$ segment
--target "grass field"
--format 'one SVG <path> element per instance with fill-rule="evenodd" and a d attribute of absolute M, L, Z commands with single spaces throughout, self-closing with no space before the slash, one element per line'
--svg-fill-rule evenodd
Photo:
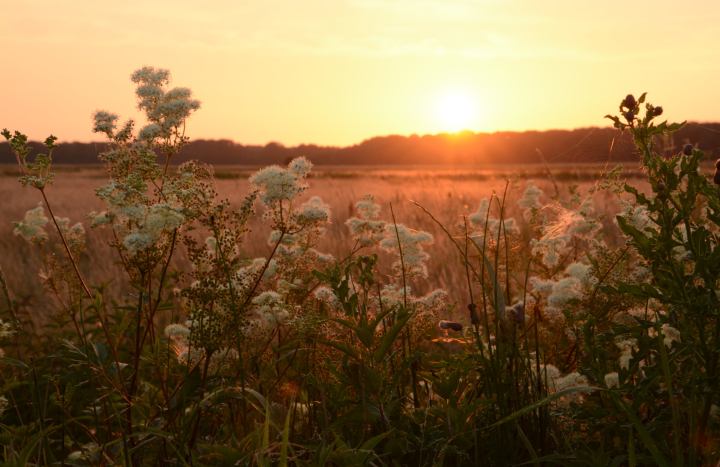
<path fill-rule="evenodd" d="M 352 242 L 345 221 L 355 215 L 355 204 L 364 194 L 373 194 L 382 207 L 381 219 L 391 220 L 390 206 L 391 202 L 397 221 L 413 229 L 427 231 L 435 237 L 435 243 L 426 248 L 431 257 L 428 278 L 417 283 L 415 292 L 425 293 L 439 287 L 448 289 L 450 300 L 463 304 L 468 301 L 464 271 L 454 247 L 438 226 L 412 202 L 417 202 L 432 213 L 446 226 L 452 226 L 465 215 L 475 212 L 481 200 L 496 192 L 502 195 L 507 180 L 519 176 L 515 189 L 508 188 L 508 214 L 518 220 L 522 218 L 517 202 L 522 195 L 527 180 L 533 179 L 544 192 L 543 202 L 550 204 L 556 188 L 544 167 L 506 166 L 486 170 L 475 168 L 317 167 L 308 181 L 310 186 L 304 197 L 319 196 L 332 207 L 332 221 L 320 246 L 321 251 L 333 254 L 338 259 L 345 257 Z M 27 210 L 36 207 L 41 198 L 36 190 L 23 187 L 15 181 L 18 174 L 17 167 L 3 165 L 0 169 L 0 197 L 3 201 L 0 213 L 0 263 L 8 276 L 10 290 L 28 306 L 36 310 L 52 309 L 53 303 L 44 293 L 36 274 L 43 268 L 39 253 L 23 239 L 12 235 L 12 221 L 20 221 Z M 105 210 L 102 204 L 94 195 L 94 190 L 105 182 L 107 175 L 101 167 L 55 166 L 55 184 L 46 190 L 58 217 L 69 217 L 72 223 L 82 221 L 88 230 L 90 222 L 84 217 L 88 212 Z M 80 259 L 80 269 L 93 285 L 116 279 L 110 288 L 111 295 L 117 298 L 126 291 L 117 289 L 116 284 L 126 283 L 119 269 L 112 265 L 113 250 L 107 245 L 113 234 L 107 228 L 88 231 L 88 246 Z M 257 168 L 247 167 L 215 167 L 216 183 L 220 197 L 228 199 L 233 207 L 237 207 L 250 189 L 248 178 Z M 568 197 L 567 186 L 577 184 L 583 196 L 599 178 L 604 166 L 552 165 L 550 169 L 562 199 Z M 271 248 L 267 241 L 270 230 L 257 216 L 251 223 L 252 232 L 247 237 L 245 253 L 250 257 L 267 256 Z M 604 228 L 618 244 L 617 229 L 612 220 L 617 209 L 616 201 L 609 192 L 599 192 L 594 199 L 596 210 L 609 214 L 604 221 Z M 177 257 L 177 268 L 187 269 L 188 264 L 182 251 Z M 381 252 L 382 265 L 390 267 L 390 257 Z M 625 170 L 627 178 L 638 176 L 638 170 Z"/>

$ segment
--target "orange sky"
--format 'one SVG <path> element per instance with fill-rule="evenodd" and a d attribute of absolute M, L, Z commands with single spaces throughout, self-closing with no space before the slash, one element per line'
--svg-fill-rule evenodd
<path fill-rule="evenodd" d="M 608 124 L 603 115 L 615 111 L 624 94 L 648 91 L 652 103 L 664 106 L 668 120 L 720 121 L 720 1 L 564 0 L 560 1 L 380 0 L 274 0 L 196 1 L 0 0 L 0 43 L 4 62 L 0 79 L 0 128 L 18 129 L 37 140 L 53 133 L 63 141 L 101 140 L 91 132 L 91 113 L 102 108 L 124 116 L 138 116 L 129 73 L 144 65 L 171 69 L 174 85 L 191 88 L 203 106 L 187 123 L 190 138 L 226 138 L 247 144 L 264 144 L 272 140 L 287 144 L 349 145 L 376 135 L 430 133 L 466 128 L 475 131 L 569 128 Z"/>

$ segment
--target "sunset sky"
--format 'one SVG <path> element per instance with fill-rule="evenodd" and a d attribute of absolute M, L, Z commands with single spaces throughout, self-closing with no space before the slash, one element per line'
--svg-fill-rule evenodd
<path fill-rule="evenodd" d="M 143 64 L 170 69 L 174 85 L 191 88 L 203 106 L 187 123 L 190 138 L 229 139 L 249 145 L 276 141 L 285 144 L 351 145 L 376 135 L 426 133 L 461 130 L 484 131 L 565 128 L 607 125 L 604 115 L 615 111 L 624 94 L 649 92 L 649 101 L 663 106 L 669 120 L 720 121 L 720 1 L 564 0 L 560 1 L 470 0 L 340 0 L 172 1 L 0 0 L 0 41 L 4 64 L 0 79 L 0 128 L 21 130 L 36 140 L 53 133 L 63 141 L 101 141 L 91 130 L 91 115 L 97 108 L 139 118 L 129 74 Z"/>

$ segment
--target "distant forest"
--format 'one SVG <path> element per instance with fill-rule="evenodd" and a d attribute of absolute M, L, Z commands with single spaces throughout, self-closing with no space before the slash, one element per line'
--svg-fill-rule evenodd
<path fill-rule="evenodd" d="M 213 165 L 234 165 L 257 166 L 286 163 L 294 157 L 306 156 L 316 165 L 434 165 L 481 166 L 491 164 L 528 164 L 541 163 L 543 158 L 549 163 L 594 163 L 636 161 L 638 157 L 629 134 L 610 128 L 582 128 L 584 129 L 512 132 L 478 133 L 467 131 L 456 134 L 416 135 L 404 136 L 396 135 L 373 137 L 353 146 L 339 147 L 304 145 L 289 147 L 273 142 L 263 145 L 244 145 L 228 140 L 193 140 L 172 159 L 174 164 L 194 159 Z M 689 123 L 674 135 L 673 139 L 657 140 L 660 151 L 676 152 L 685 144 L 690 143 L 703 150 L 711 152 L 711 157 L 717 157 L 720 152 L 720 123 Z M 99 164 L 98 154 L 109 149 L 109 143 L 75 143 L 61 143 L 53 153 L 53 162 L 63 164 Z M 15 163 L 14 158 L 6 141 L 0 144 L 0 164 Z M 41 143 L 32 141 L 33 155 L 44 149 Z"/>

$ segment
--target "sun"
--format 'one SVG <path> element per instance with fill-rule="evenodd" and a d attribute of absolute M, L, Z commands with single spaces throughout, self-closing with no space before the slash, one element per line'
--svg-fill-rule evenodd
<path fill-rule="evenodd" d="M 469 95 L 461 93 L 447 94 L 441 97 L 438 102 L 438 116 L 442 126 L 445 131 L 456 132 L 468 129 L 473 126 L 476 116 L 475 102 Z"/>

